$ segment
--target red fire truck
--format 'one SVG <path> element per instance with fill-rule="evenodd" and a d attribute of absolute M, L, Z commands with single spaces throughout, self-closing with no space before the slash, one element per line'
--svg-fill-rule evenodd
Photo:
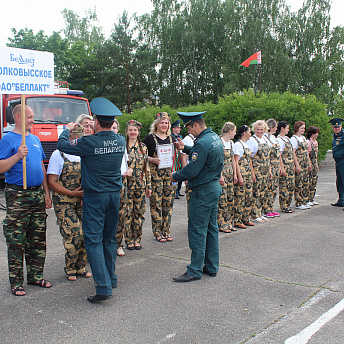
<path fill-rule="evenodd" d="M 79 115 L 84 114 L 91 115 L 88 99 L 81 97 L 85 94 L 82 91 L 70 90 L 67 82 L 55 82 L 54 95 L 26 95 L 26 104 L 31 107 L 35 115 L 33 127 L 31 133 L 37 136 L 40 140 L 46 156 L 46 165 L 52 153 L 56 148 L 58 138 L 67 123 L 75 121 Z M 14 129 L 14 124 L 12 112 L 13 108 L 22 101 L 19 95 L 3 94 L 0 100 L 1 106 L 1 127 L 0 138 L 8 132 Z"/>

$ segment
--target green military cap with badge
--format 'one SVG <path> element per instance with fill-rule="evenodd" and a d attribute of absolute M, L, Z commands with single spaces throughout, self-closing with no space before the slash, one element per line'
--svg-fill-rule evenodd
<path fill-rule="evenodd" d="M 206 111 L 202 111 L 204 112 L 177 112 L 178 116 L 182 119 L 184 126 L 185 127 L 189 124 L 193 122 L 203 118 L 202 115 L 206 113 Z"/>
<path fill-rule="evenodd" d="M 99 97 L 94 99 L 93 99 L 90 104 L 90 108 L 92 112 L 99 120 L 108 121 L 113 121 L 116 116 L 121 116 L 122 114 L 120 110 L 110 101 L 104 98 Z"/>
<path fill-rule="evenodd" d="M 180 127 L 180 122 L 181 122 L 179 118 L 178 120 L 174 121 L 171 125 L 172 128 L 176 127 Z"/>
<path fill-rule="evenodd" d="M 344 120 L 340 118 L 334 118 L 328 121 L 330 122 L 327 123 L 331 123 L 333 127 L 340 127 L 342 123 Z"/>

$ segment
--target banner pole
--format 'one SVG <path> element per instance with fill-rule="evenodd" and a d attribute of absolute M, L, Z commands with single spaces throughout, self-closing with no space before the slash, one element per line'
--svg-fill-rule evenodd
<path fill-rule="evenodd" d="M 22 137 L 22 145 L 26 145 L 26 137 L 25 118 L 25 112 L 26 114 L 25 107 L 25 95 L 23 94 L 21 94 L 21 117 Z M 27 183 L 26 164 L 26 156 L 24 156 L 22 160 L 23 168 L 23 188 L 24 190 L 27 189 Z"/>

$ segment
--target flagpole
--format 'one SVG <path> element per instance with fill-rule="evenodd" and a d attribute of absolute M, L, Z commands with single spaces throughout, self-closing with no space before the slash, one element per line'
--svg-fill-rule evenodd
<path fill-rule="evenodd" d="M 258 67 L 259 65 L 259 73 L 260 87 L 260 95 L 262 93 L 261 80 L 261 66 L 259 63 Z"/>

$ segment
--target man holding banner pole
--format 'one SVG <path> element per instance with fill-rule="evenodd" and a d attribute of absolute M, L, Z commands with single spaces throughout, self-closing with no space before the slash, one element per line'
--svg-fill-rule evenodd
<path fill-rule="evenodd" d="M 26 293 L 23 287 L 23 258 L 25 253 L 27 272 L 27 284 L 50 289 L 51 284 L 43 278 L 43 271 L 46 253 L 46 208 L 51 208 L 51 199 L 49 189 L 47 184 L 45 168 L 43 162 L 45 156 L 39 139 L 30 133 L 34 120 L 34 115 L 32 110 L 29 106 L 25 106 L 24 128 L 22 128 L 21 115 L 22 105 L 17 105 L 13 111 L 15 126 L 14 130 L 6 134 L 0 141 L 0 173 L 5 173 L 6 218 L 3 223 L 3 228 L 8 250 L 8 259 L 9 277 L 12 293 L 16 296 L 24 296 Z M 23 188 L 23 160 L 26 156 L 27 160 L 27 188 Z M 25 146 L 22 141 L 22 129 L 25 131 Z"/>

